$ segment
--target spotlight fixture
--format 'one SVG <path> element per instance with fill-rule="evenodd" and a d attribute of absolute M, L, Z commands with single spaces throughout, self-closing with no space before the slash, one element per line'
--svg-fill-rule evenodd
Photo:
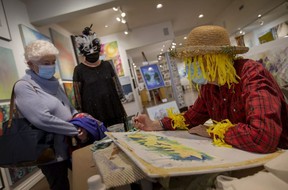
<path fill-rule="evenodd" d="M 160 3 L 158 4 L 157 4 L 156 8 L 159 9 L 163 7 L 164 6 Z"/>
<path fill-rule="evenodd" d="M 126 15 L 125 11 L 124 13 L 123 11 L 121 14 L 121 17 L 125 17 Z"/>
<path fill-rule="evenodd" d="M 197 17 L 202 18 L 205 16 L 202 14 L 201 14 Z"/>
<path fill-rule="evenodd" d="M 122 11 L 121 7 L 116 7 L 118 8 L 113 7 L 113 10 L 117 12 L 119 12 L 120 15 L 117 17 L 116 18 L 117 21 L 122 23 L 126 25 L 126 30 L 124 32 L 125 35 L 128 35 L 129 33 L 129 29 L 128 24 L 126 19 L 123 18 L 126 18 L 127 14 L 126 13 Z"/>

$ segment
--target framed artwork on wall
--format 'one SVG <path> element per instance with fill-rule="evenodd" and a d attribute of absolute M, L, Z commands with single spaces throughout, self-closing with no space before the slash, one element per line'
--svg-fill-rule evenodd
<path fill-rule="evenodd" d="M 30 167 L 14 168 L 9 168 L 5 169 L 6 171 L 8 183 L 11 186 L 21 181 L 22 181 L 27 178 L 33 173 L 39 170 L 40 169 L 36 166 L 32 166 Z"/>
<path fill-rule="evenodd" d="M 73 106 L 74 108 L 76 104 L 75 105 L 75 101 L 76 101 L 73 87 L 73 83 L 69 81 L 70 82 L 63 82 L 63 86 L 66 94 L 70 102 Z"/>
<path fill-rule="evenodd" d="M 0 4 L 0 39 L 6 40 L 7 41 L 11 41 L 11 37 L 9 28 L 6 15 L 4 7 L 3 0 L 0 0 L 1 1 Z"/>
<path fill-rule="evenodd" d="M 10 104 L 2 104 L 4 105 L 0 105 L 0 137 L 3 133 L 3 129 L 2 127 L 4 122 L 8 120 L 9 118 Z"/>
<path fill-rule="evenodd" d="M 145 85 L 147 89 L 147 90 L 151 90 L 156 89 L 162 87 L 166 86 L 165 85 L 162 75 L 159 68 L 157 64 L 148 64 L 150 65 L 141 66 L 140 69 L 142 76 L 143 80 L 144 78 Z"/>
<path fill-rule="evenodd" d="M 126 102 L 124 103 L 134 102 L 135 100 L 132 88 L 132 86 L 130 81 L 130 77 L 128 76 L 122 76 L 124 77 L 119 77 L 120 83 L 122 87 L 126 100 Z"/>
<path fill-rule="evenodd" d="M 51 36 L 54 44 L 59 51 L 58 59 L 58 63 L 60 71 L 61 79 L 63 80 L 67 80 L 71 81 L 73 76 L 74 67 L 76 66 L 75 59 L 74 61 L 73 54 L 74 54 L 72 44 L 70 39 L 66 36 L 51 28 L 50 29 Z"/>
<path fill-rule="evenodd" d="M 18 74 L 16 65 L 14 57 L 12 50 L 7 48 L 3 47 L 0 46 L 0 82 L 1 80 L 0 87 L 0 100 L 8 100 L 11 98 L 11 94 L 14 83 L 18 80 Z"/>
<path fill-rule="evenodd" d="M 38 40 L 43 40 L 48 41 L 52 43 L 51 39 L 48 36 L 44 35 L 41 33 L 22 24 L 19 24 L 19 28 L 21 37 L 22 39 L 23 44 L 24 48 L 26 46 L 33 41 Z M 60 77 L 59 69 L 59 65 L 57 63 L 56 65 L 56 71 L 54 76 L 59 79 Z"/>
<path fill-rule="evenodd" d="M 118 45 L 117 41 L 113 41 L 105 44 L 101 44 L 101 53 L 105 58 L 103 59 L 108 60 L 112 60 L 117 74 L 119 77 L 124 76 L 124 72 L 121 58 L 120 57 Z"/>

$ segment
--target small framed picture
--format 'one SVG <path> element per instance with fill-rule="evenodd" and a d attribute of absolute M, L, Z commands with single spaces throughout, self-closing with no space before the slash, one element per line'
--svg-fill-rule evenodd
<path fill-rule="evenodd" d="M 165 85 L 163 78 L 163 77 L 157 64 L 148 64 L 150 65 L 141 66 L 140 69 L 142 76 L 142 77 L 144 80 L 147 90 L 151 90 L 156 89 L 162 87 L 166 86 Z"/>
<path fill-rule="evenodd" d="M 7 41 L 11 41 L 11 37 L 9 28 L 7 20 L 5 11 L 3 3 L 3 0 L 0 0 L 0 39 L 6 40 Z"/>

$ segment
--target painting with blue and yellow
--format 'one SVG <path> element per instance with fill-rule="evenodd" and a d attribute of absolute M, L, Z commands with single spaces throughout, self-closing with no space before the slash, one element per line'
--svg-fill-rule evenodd
<path fill-rule="evenodd" d="M 162 155 L 167 156 L 172 160 L 183 161 L 193 161 L 191 160 L 200 161 L 211 160 L 214 158 L 213 157 L 207 154 L 200 151 L 195 150 L 182 144 L 175 140 L 172 140 L 166 137 L 149 134 L 138 133 L 136 132 L 137 133 L 128 134 L 127 136 L 127 140 L 133 141 L 143 146 L 145 146 L 146 150 L 152 151 Z"/>

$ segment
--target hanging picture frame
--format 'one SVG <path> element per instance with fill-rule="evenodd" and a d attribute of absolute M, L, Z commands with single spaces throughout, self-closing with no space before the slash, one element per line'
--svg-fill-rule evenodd
<path fill-rule="evenodd" d="M 1 1 L 0 4 L 0 39 L 6 40 L 7 41 L 11 41 L 11 37 L 9 28 L 6 15 L 4 7 L 3 0 L 0 0 Z"/>
<path fill-rule="evenodd" d="M 62 80 L 71 81 L 72 81 L 74 68 L 77 64 L 75 59 L 74 61 L 73 53 L 74 54 L 72 45 L 71 41 L 68 37 L 52 28 L 49 28 L 50 33 L 53 43 L 55 46 L 59 51 L 58 59 L 57 59 L 59 67 L 60 75 Z"/>
<path fill-rule="evenodd" d="M 0 84 L 0 101 L 4 100 L 8 100 L 11 98 L 11 94 L 12 90 L 14 84 L 19 78 L 17 70 L 16 63 L 14 57 L 13 50 L 5 47 L 0 46 L 0 79 L 1 83 Z"/>
<path fill-rule="evenodd" d="M 150 65 L 141 66 L 140 69 L 142 76 L 143 80 L 144 78 L 145 85 L 147 90 L 151 90 L 156 89 L 162 87 L 166 86 L 165 85 L 163 78 L 163 77 L 157 64 L 148 64 Z"/>

